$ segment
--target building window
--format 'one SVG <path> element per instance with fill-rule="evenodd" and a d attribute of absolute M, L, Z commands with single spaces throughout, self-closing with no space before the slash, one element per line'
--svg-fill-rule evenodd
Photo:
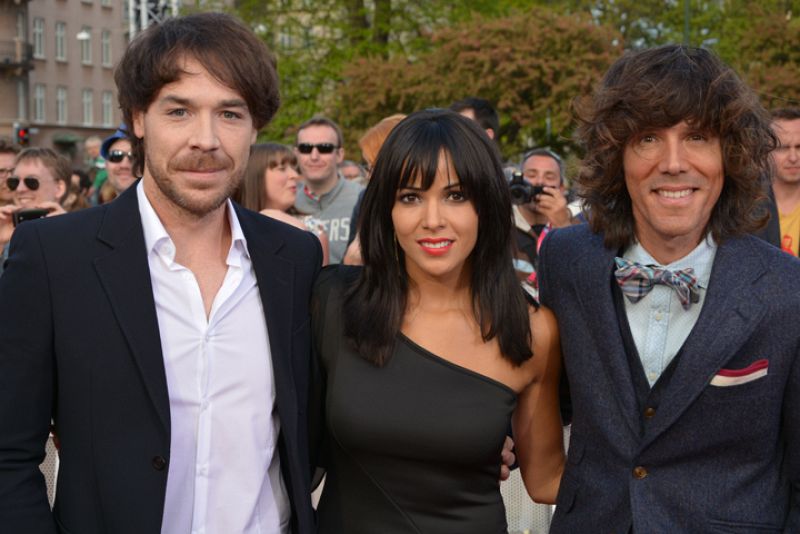
<path fill-rule="evenodd" d="M 67 113 L 68 107 L 67 95 L 67 91 L 66 87 L 61 86 L 57 88 L 56 97 L 56 119 L 57 123 L 63 125 L 68 122 L 68 117 Z"/>
<path fill-rule="evenodd" d="M 27 84 L 25 80 L 17 80 L 17 96 L 18 102 L 17 106 L 18 110 L 17 115 L 18 119 L 23 120 L 27 120 L 27 97 L 28 99 L 27 90 Z"/>
<path fill-rule="evenodd" d="M 82 93 L 83 117 L 83 126 L 91 126 L 93 123 L 93 91 L 90 89 L 84 89 Z"/>
<path fill-rule="evenodd" d="M 103 30 L 101 34 L 101 61 L 103 66 L 112 66 L 111 40 L 111 32 L 108 30 Z"/>
<path fill-rule="evenodd" d="M 91 27 L 83 26 L 82 29 L 83 35 L 86 37 L 81 39 L 81 60 L 82 64 L 89 65 L 92 63 L 92 57 L 91 50 L 92 46 L 91 31 Z"/>
<path fill-rule="evenodd" d="M 55 59 L 61 61 L 66 61 L 67 57 L 66 30 L 66 24 L 63 22 L 56 22 L 55 29 Z"/>
<path fill-rule="evenodd" d="M 44 19 L 38 17 L 33 20 L 33 44 L 34 48 L 33 53 L 34 57 L 39 58 L 44 58 Z"/>
<path fill-rule="evenodd" d="M 34 88 L 33 115 L 33 122 L 43 122 L 46 120 L 45 111 L 45 86 L 42 84 L 36 84 Z"/>
<path fill-rule="evenodd" d="M 104 91 L 102 99 L 102 122 L 104 127 L 111 127 L 113 124 L 113 102 L 114 100 L 112 91 Z"/>
<path fill-rule="evenodd" d="M 104 7 L 112 7 L 112 0 L 101 0 L 100 4 Z"/>

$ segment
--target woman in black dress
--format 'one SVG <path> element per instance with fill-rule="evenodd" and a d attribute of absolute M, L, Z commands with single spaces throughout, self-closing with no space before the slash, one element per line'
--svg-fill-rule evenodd
<path fill-rule="evenodd" d="M 563 447 L 558 402 L 560 348 L 556 321 L 550 311 L 527 303 L 512 266 L 512 222 L 510 198 L 495 145 L 475 123 L 447 110 L 427 110 L 410 115 L 394 129 L 380 151 L 363 202 L 359 227 L 364 267 L 335 267 L 324 270 L 317 284 L 312 321 L 317 362 L 311 420 L 313 459 L 328 472 L 318 510 L 320 534 L 350 534 L 451 533 L 498 534 L 507 531 L 504 508 L 499 489 L 500 454 L 512 418 L 517 453 L 528 492 L 539 502 L 554 502 L 563 465 Z"/>

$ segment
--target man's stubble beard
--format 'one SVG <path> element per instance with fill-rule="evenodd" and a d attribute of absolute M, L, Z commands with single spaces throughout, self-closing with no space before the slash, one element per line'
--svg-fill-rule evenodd
<path fill-rule="evenodd" d="M 149 154 L 145 150 L 145 157 L 146 167 L 152 177 L 154 182 L 163 195 L 176 206 L 193 217 L 200 219 L 219 208 L 238 188 L 244 175 L 245 167 L 241 166 L 237 169 L 233 170 L 220 193 L 203 202 L 202 198 L 198 201 L 183 193 L 177 188 L 169 175 L 168 170 L 162 174 L 161 170 L 157 165 L 153 165 Z"/>

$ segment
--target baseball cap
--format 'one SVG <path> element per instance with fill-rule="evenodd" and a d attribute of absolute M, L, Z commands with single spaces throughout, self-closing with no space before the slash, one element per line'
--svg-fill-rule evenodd
<path fill-rule="evenodd" d="M 128 136 L 127 128 L 125 124 L 121 123 L 118 129 L 110 136 L 106 138 L 103 142 L 101 146 L 100 153 L 104 159 L 108 159 L 109 151 L 111 147 L 117 140 L 127 138 Z"/>

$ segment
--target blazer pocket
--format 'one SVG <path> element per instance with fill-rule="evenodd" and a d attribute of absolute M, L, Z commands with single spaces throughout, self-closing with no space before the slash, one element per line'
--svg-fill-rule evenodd
<path fill-rule="evenodd" d="M 766 377 L 768 373 L 769 361 L 766 359 L 759 359 L 743 369 L 721 369 L 711 380 L 710 385 L 717 387 L 731 387 L 740 386 L 760 379 Z"/>
<path fill-rule="evenodd" d="M 760 523 L 727 521 L 725 520 L 712 520 L 709 520 L 709 532 L 715 534 L 732 534 L 779 533 L 783 532 L 783 528 L 778 526 Z"/>

